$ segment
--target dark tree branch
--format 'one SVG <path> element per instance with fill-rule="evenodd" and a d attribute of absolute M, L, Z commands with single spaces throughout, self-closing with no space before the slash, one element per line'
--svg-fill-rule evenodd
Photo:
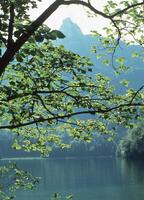
<path fill-rule="evenodd" d="M 39 90 L 37 91 L 36 91 L 24 93 L 12 95 L 4 99 L 1 99 L 0 102 L 4 101 L 8 101 L 15 100 L 15 99 L 24 97 L 29 96 L 34 96 L 34 95 L 38 97 L 39 94 L 53 94 L 55 93 L 60 94 L 64 94 L 69 97 L 74 98 L 72 99 L 77 100 L 77 96 L 75 96 L 71 94 L 70 94 L 67 92 L 63 90 L 49 90 L 51 91 L 41 90 L 41 91 Z"/>
<path fill-rule="evenodd" d="M 12 48 L 7 48 L 7 49 L 4 54 L 0 60 L 0 76 L 2 75 L 5 70 L 5 69 L 9 63 L 13 58 L 15 55 L 25 43 L 34 33 L 45 21 L 49 16 L 56 11 L 59 6 L 63 3 L 63 0 L 57 0 L 52 4 L 36 19 L 29 27 L 26 32 L 25 32 L 19 37 L 15 43 L 14 43 Z"/>
<path fill-rule="evenodd" d="M 98 10 L 94 7 L 91 5 L 90 1 L 86 2 L 81 0 L 76 1 L 78 0 L 71 0 L 69 1 L 65 0 L 63 3 L 63 5 L 75 5 L 73 4 L 77 5 L 81 5 L 88 8 L 89 9 L 94 12 L 94 13 L 99 15 L 105 18 L 109 19 L 112 17 L 108 15 L 103 12 L 102 12 Z"/>
<path fill-rule="evenodd" d="M 137 90 L 132 98 L 129 103 L 132 104 L 134 100 L 139 93 L 140 91 L 144 89 L 144 85 L 142 86 Z"/>
<path fill-rule="evenodd" d="M 114 56 L 116 52 L 116 50 L 119 45 L 121 37 L 121 31 L 119 27 L 117 25 L 113 18 L 111 18 L 111 21 L 116 29 L 117 29 L 118 36 L 116 42 L 116 44 L 112 53 L 112 66 L 115 70 L 116 69 L 114 65 Z"/>
<path fill-rule="evenodd" d="M 10 3 L 10 17 L 9 22 L 8 33 L 7 48 L 12 48 L 14 42 L 13 41 L 13 37 L 14 23 L 15 14 L 14 9 L 14 3 Z"/>
<path fill-rule="evenodd" d="M 50 111 L 45 104 L 44 101 L 40 95 L 36 94 L 36 98 L 37 96 L 40 101 L 42 105 L 48 113 L 49 113 L 53 116 L 55 116 L 55 114 Z"/>
<path fill-rule="evenodd" d="M 127 13 L 125 12 L 131 9 L 139 6 L 144 5 L 144 0 L 141 2 L 130 5 L 127 7 L 119 11 L 118 11 L 112 15 L 110 16 L 113 18 L 124 13 Z"/>
<path fill-rule="evenodd" d="M 103 109 L 99 109 L 99 108 L 96 110 L 87 110 L 71 113 L 63 115 L 58 115 L 53 117 L 45 118 L 41 118 L 43 117 L 34 120 L 32 121 L 27 122 L 14 125 L 8 125 L 0 126 L 0 129 L 13 129 L 27 126 L 32 125 L 38 123 L 42 123 L 51 121 L 55 120 L 59 121 L 57 120 L 68 118 L 79 115 L 83 115 L 87 114 L 94 115 L 97 113 L 98 114 L 102 114 L 117 110 L 121 108 L 125 108 L 136 107 L 136 106 L 140 107 L 144 107 L 144 104 L 140 103 L 128 103 L 126 104 L 120 104 L 120 105 L 109 108 Z"/>

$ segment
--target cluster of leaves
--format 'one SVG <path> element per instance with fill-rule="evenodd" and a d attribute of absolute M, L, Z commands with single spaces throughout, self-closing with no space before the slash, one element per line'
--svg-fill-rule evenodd
<path fill-rule="evenodd" d="M 108 15 L 112 17 L 112 28 L 109 27 L 105 28 L 106 32 L 109 36 L 110 33 L 113 39 L 113 35 L 112 35 L 115 31 L 115 35 L 114 33 L 115 37 L 117 32 L 118 37 L 122 37 L 122 39 L 127 39 L 124 41 L 129 41 L 130 43 L 134 42 L 135 43 L 136 42 L 141 45 L 143 45 L 144 44 L 143 29 L 143 17 L 144 5 L 142 1 L 138 0 L 132 0 L 128 1 L 119 1 L 121 2 L 108 1 L 106 6 L 104 8 L 104 12 Z M 127 8 L 125 12 L 121 12 L 122 9 L 124 9 Z M 128 39 L 127 36 L 131 38 Z M 137 5 L 138 6 L 133 6 L 133 5 Z"/>
<path fill-rule="evenodd" d="M 52 30 L 45 25 L 42 26 L 42 27 L 38 29 L 38 31 L 34 34 L 34 38 L 36 41 L 37 42 L 42 42 L 45 40 L 43 39 L 50 40 L 56 40 L 57 38 L 62 39 L 66 36 L 60 31 L 56 30 Z"/>
<path fill-rule="evenodd" d="M 52 30 L 46 25 L 42 25 L 33 35 L 30 40 L 34 42 L 36 42 L 40 43 L 44 41 L 44 39 L 49 40 L 56 40 L 57 38 L 62 39 L 66 36 L 60 31 L 58 30 Z M 25 20 L 25 22 L 24 20 L 22 24 L 21 21 L 18 21 L 16 25 L 15 24 L 16 30 L 14 33 L 15 38 L 17 38 L 17 39 L 25 32 L 30 31 L 29 26 L 31 22 L 30 20 Z"/>
<path fill-rule="evenodd" d="M 25 22 L 29 21 L 29 16 L 27 12 L 30 8 L 36 8 L 37 6 L 37 2 L 42 0 L 36 0 L 38 1 L 32 0 L 24 0 L 26 1 L 21 0 L 17 1 L 18 0 L 1 0 L 0 3 L 0 11 L 1 9 L 0 16 L 0 30 L 1 28 L 0 37 L 0 44 L 2 44 L 7 45 L 7 41 L 10 29 L 10 21 L 11 19 L 11 28 L 13 29 L 12 27 L 16 27 L 14 29 L 15 35 L 18 31 L 24 30 L 24 29 L 26 26 Z"/>
<path fill-rule="evenodd" d="M 132 58 L 140 58 L 138 59 L 144 61 L 144 48 L 143 50 L 144 40 L 143 32 L 144 26 L 144 15 L 143 17 L 144 9 L 144 4 L 142 1 L 138 0 L 123 1 L 117 2 L 111 0 L 106 2 L 106 4 L 103 9 L 103 12 L 109 20 L 110 23 L 109 26 L 103 28 L 103 34 L 101 34 L 95 30 L 91 32 L 93 33 L 93 35 L 97 36 L 97 40 L 99 40 L 99 46 L 100 44 L 102 50 L 99 54 L 97 50 L 99 47 L 94 45 L 93 52 L 96 53 L 98 59 L 102 58 L 103 65 L 104 64 L 108 66 L 112 66 L 118 74 L 126 71 L 131 67 L 126 65 L 127 57 L 123 56 L 120 56 L 117 52 L 118 49 L 123 49 L 123 42 L 125 43 L 125 47 L 126 49 L 126 45 L 132 45 L 130 44 L 138 45 L 142 48 L 137 52 L 132 52 Z"/>
<path fill-rule="evenodd" d="M 9 41 L 12 47 L 12 43 L 16 40 L 24 33 L 30 32 L 32 31 L 30 27 L 31 21 L 28 12 L 32 7 L 32 9 L 37 7 L 37 2 L 42 0 L 33 1 L 35 0 L 21 1 L 23 0 L 18 1 L 14 0 L 2 0 L 0 3 L 0 11 L 1 9 L 0 18 L 0 25 L 1 29 L 0 36 L 0 45 L 9 47 L 8 46 Z M 50 40 L 54 40 L 58 38 L 65 38 L 64 34 L 57 30 L 53 30 L 51 31 L 46 25 L 42 25 L 33 35 L 33 39 L 38 42 L 41 42 L 45 39 Z"/>
<path fill-rule="evenodd" d="M 29 173 L 26 171 L 19 169 L 15 163 L 9 163 L 0 166 L 0 199 L 3 200 L 10 200 L 14 199 L 14 193 L 18 190 L 22 188 L 24 189 L 28 189 L 32 190 L 39 182 L 40 178 L 36 177 L 34 177 Z"/>

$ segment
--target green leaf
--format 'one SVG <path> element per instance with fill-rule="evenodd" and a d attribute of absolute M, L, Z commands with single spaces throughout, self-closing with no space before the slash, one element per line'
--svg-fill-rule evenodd
<path fill-rule="evenodd" d="M 132 54 L 133 59 L 134 58 L 137 58 L 141 55 L 139 53 L 135 52 L 133 53 Z"/>
<path fill-rule="evenodd" d="M 16 60 L 19 62 L 23 62 L 23 59 L 21 55 L 19 54 L 16 55 Z"/>
<path fill-rule="evenodd" d="M 62 32 L 57 30 L 54 30 L 50 32 L 50 35 L 51 37 L 56 39 L 57 38 L 61 39 L 65 38 L 65 36 Z"/>
<path fill-rule="evenodd" d="M 42 35 L 35 35 L 35 40 L 38 42 L 43 42 L 44 38 L 44 36 Z"/>
<path fill-rule="evenodd" d="M 102 63 L 108 66 L 110 63 L 111 62 L 107 59 L 106 59 L 102 61 Z"/>
<path fill-rule="evenodd" d="M 120 83 L 126 87 L 130 86 L 129 85 L 129 81 L 127 80 L 121 80 Z"/>
<path fill-rule="evenodd" d="M 124 57 L 120 57 L 116 59 L 116 62 L 120 64 L 121 65 L 123 65 L 125 61 L 125 58 Z"/>
<path fill-rule="evenodd" d="M 17 149 L 15 150 L 20 150 L 22 148 L 18 143 L 14 143 L 12 146 L 12 148 Z"/>

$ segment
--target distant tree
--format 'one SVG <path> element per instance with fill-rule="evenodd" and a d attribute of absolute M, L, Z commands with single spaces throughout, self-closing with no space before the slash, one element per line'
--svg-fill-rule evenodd
<path fill-rule="evenodd" d="M 140 125 L 139 125 L 135 128 L 131 130 L 129 130 L 127 134 L 120 142 L 118 146 L 117 153 L 120 156 L 127 158 L 131 158 L 131 159 L 135 158 L 135 159 L 137 158 L 138 159 L 143 157 L 144 155 L 144 125 L 142 124 Z"/>

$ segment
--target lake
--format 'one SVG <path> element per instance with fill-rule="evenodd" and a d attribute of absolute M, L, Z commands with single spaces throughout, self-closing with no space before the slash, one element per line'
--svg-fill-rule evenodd
<path fill-rule="evenodd" d="M 71 158 L 63 159 L 65 158 L 57 159 L 29 159 L 21 160 L 17 161 L 19 166 L 20 166 L 31 171 L 34 175 L 43 177 L 38 188 L 33 191 L 22 191 L 18 192 L 16 200 L 49 200 L 50 196 L 56 192 L 66 195 L 73 194 L 75 200 L 139 200 L 144 200 L 144 163 L 139 161 L 135 162 L 127 162 L 123 160 L 110 157 L 103 157 L 99 158 Z"/>

